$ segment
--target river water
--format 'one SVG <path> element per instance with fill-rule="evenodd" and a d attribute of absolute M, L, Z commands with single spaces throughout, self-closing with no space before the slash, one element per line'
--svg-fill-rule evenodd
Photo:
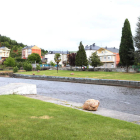
<path fill-rule="evenodd" d="M 113 86 L 100 85 L 88 84 L 75 83 L 65 82 L 52 81 L 38 80 L 26 79 L 12 78 L 0 77 L 0 86 L 2 86 L 6 85 L 10 83 L 25 83 L 36 84 L 37 88 L 37 94 L 45 96 L 50 97 L 56 98 L 69 101 L 80 103 L 84 103 L 87 99 L 96 99 L 100 101 L 100 107 L 123 112 L 131 114 L 140 115 L 140 89 L 134 88 L 123 87 Z"/>

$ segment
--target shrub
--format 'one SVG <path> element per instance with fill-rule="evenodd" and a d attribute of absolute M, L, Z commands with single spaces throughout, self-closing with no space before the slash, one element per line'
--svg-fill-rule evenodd
<path fill-rule="evenodd" d="M 54 67 L 56 64 L 52 61 L 50 61 L 50 65 Z"/>
<path fill-rule="evenodd" d="M 36 70 L 41 70 L 41 69 L 40 65 L 36 65 Z"/>
<path fill-rule="evenodd" d="M 23 67 L 23 63 L 21 62 L 17 62 L 17 64 L 16 64 L 19 69 L 22 67 Z"/>
<path fill-rule="evenodd" d="M 29 63 L 25 62 L 23 65 L 24 70 L 28 71 L 32 71 L 32 65 Z"/>
<path fill-rule="evenodd" d="M 4 65 L 11 67 L 14 67 L 16 64 L 15 59 L 11 57 L 9 57 L 7 58 L 6 59 L 4 62 Z"/>
<path fill-rule="evenodd" d="M 27 59 L 16 58 L 16 61 L 19 62 L 25 62 L 26 60 Z"/>
<path fill-rule="evenodd" d="M 15 73 L 18 72 L 18 67 L 17 66 L 13 68 L 13 72 Z"/>

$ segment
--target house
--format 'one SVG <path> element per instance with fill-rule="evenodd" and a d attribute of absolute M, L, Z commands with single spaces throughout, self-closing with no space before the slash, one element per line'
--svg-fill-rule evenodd
<path fill-rule="evenodd" d="M 91 44 L 93 45 L 87 46 L 89 45 L 85 46 L 85 50 L 87 57 L 88 60 L 89 58 L 92 54 L 93 53 L 97 51 L 99 48 L 100 50 L 100 47 L 95 45 L 95 43 Z"/>
<path fill-rule="evenodd" d="M 99 57 L 102 63 L 103 61 L 104 65 L 100 67 L 105 68 L 116 68 L 117 65 L 120 61 L 119 53 L 119 49 L 115 48 L 116 47 L 110 48 L 104 47 L 106 48 L 101 48 L 96 51 L 98 56 L 99 56 Z"/>
<path fill-rule="evenodd" d="M 41 58 L 41 49 L 35 45 L 33 46 L 27 46 L 22 49 L 22 57 L 23 59 L 27 59 L 30 54 L 34 53 L 38 53 L 40 56 Z"/>
<path fill-rule="evenodd" d="M 54 57 L 56 53 L 58 53 L 62 56 L 60 58 L 61 60 L 59 64 L 61 64 L 63 66 L 65 65 L 62 63 L 67 62 L 67 55 L 70 53 L 67 51 L 50 51 L 45 55 L 45 59 L 47 59 L 47 62 L 50 63 L 51 61 L 55 63 Z"/>
<path fill-rule="evenodd" d="M 3 46 L 1 47 L 0 48 L 0 59 L 5 59 L 9 57 L 10 53 L 10 49 L 6 48 L 8 47 Z"/>

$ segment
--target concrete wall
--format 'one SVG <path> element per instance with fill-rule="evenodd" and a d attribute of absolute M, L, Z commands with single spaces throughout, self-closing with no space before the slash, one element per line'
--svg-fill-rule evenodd
<path fill-rule="evenodd" d="M 114 80 L 100 79 L 84 78 L 79 78 L 63 77 L 48 76 L 32 75 L 28 75 L 18 74 L 14 74 L 12 75 L 16 78 L 19 78 L 32 79 L 41 80 L 54 81 L 69 82 L 80 83 L 91 84 L 106 85 L 118 86 L 131 87 L 135 87 L 140 88 L 140 81 L 132 81 L 118 80 Z"/>

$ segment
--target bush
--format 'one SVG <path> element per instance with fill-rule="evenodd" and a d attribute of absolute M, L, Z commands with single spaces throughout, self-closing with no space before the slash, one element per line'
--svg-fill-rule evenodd
<path fill-rule="evenodd" d="M 41 70 L 41 69 L 40 65 L 36 65 L 36 70 Z"/>
<path fill-rule="evenodd" d="M 16 61 L 19 62 L 25 62 L 27 60 L 25 59 L 16 58 Z"/>
<path fill-rule="evenodd" d="M 11 67 L 14 67 L 16 64 L 15 59 L 11 57 L 9 57 L 7 58 L 6 59 L 4 62 L 4 65 Z"/>
<path fill-rule="evenodd" d="M 56 64 L 52 61 L 50 61 L 50 65 L 54 67 Z"/>
<path fill-rule="evenodd" d="M 17 62 L 16 66 L 20 69 L 22 66 L 23 68 L 23 63 L 21 62 Z"/>
<path fill-rule="evenodd" d="M 32 65 L 29 63 L 25 62 L 23 65 L 24 70 L 28 71 L 32 71 Z"/>
<path fill-rule="evenodd" d="M 17 66 L 13 68 L 13 72 L 15 73 L 18 72 L 18 67 Z"/>

